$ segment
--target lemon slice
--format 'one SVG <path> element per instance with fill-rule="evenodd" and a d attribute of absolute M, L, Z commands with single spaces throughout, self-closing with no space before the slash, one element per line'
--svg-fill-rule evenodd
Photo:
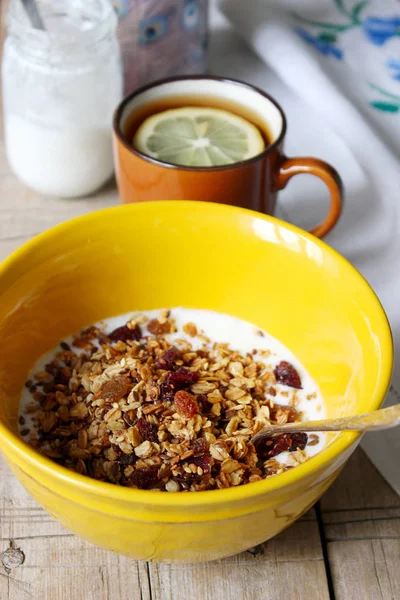
<path fill-rule="evenodd" d="M 191 167 L 209 167 L 226 165 L 249 159 L 262 152 L 265 148 L 265 143 L 257 127 L 246 120 L 225 110 L 205 107 L 183 107 L 168 110 L 152 115 L 143 122 L 135 134 L 133 140 L 133 147 L 142 153 L 164 162 Z"/>

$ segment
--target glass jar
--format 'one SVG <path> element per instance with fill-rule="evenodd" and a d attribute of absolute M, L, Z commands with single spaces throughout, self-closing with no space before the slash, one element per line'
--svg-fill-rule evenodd
<path fill-rule="evenodd" d="M 112 138 L 112 113 L 122 95 L 122 72 L 119 46 L 116 35 L 117 19 L 109 0 L 36 0 L 46 29 L 38 30 L 31 26 L 20 0 L 11 0 L 8 16 L 8 30 L 4 48 L 2 73 L 4 124 L 6 153 L 11 169 L 25 184 L 42 193 L 66 197 L 74 197 L 90 194 L 106 182 L 113 175 Z"/>

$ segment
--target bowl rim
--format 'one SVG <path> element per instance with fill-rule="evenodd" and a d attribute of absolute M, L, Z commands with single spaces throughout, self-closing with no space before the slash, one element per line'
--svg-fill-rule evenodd
<path fill-rule="evenodd" d="M 172 494 L 129 488 L 106 482 L 102 482 L 74 472 L 43 456 L 26 442 L 0 419 L 0 449 L 4 439 L 9 449 L 42 473 L 46 473 L 62 483 L 71 485 L 79 492 L 126 503 L 139 504 L 146 507 L 185 508 L 196 508 L 224 503 L 240 502 L 266 495 L 278 490 L 283 492 L 287 488 L 318 471 L 324 472 L 332 461 L 356 443 L 362 434 L 355 432 L 343 432 L 337 435 L 333 441 L 316 455 L 295 468 L 278 475 L 249 484 L 223 489 L 203 491 L 199 493 Z M 44 243 L 49 244 L 52 239 L 66 234 L 71 227 L 84 226 L 95 220 L 102 219 L 113 213 L 143 211 L 155 214 L 161 206 L 165 209 L 182 208 L 182 202 L 188 208 L 216 214 L 230 213 L 268 222 L 285 229 L 316 245 L 337 262 L 342 264 L 359 282 L 375 304 L 378 325 L 381 330 L 382 366 L 380 377 L 375 388 L 370 410 L 378 409 L 383 401 L 390 384 L 394 353 L 392 333 L 386 313 L 376 294 L 368 282 L 350 262 L 330 246 L 318 238 L 296 226 L 271 216 L 247 209 L 222 204 L 199 201 L 179 200 L 161 200 L 141 203 L 124 204 L 98 210 L 71 219 L 50 228 L 31 239 L 18 248 L 0 263 L 0 282 L 4 274 L 12 268 L 15 262 L 32 253 Z"/>

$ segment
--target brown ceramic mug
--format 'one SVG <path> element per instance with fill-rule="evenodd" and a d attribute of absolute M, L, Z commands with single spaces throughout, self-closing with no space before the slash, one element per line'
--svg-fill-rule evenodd
<path fill-rule="evenodd" d="M 286 118 L 279 104 L 263 91 L 240 81 L 208 76 L 192 76 L 167 79 L 142 87 L 124 99 L 117 108 L 114 118 L 114 151 L 117 181 L 121 200 L 125 203 L 156 200 L 198 200 L 224 203 L 248 208 L 268 214 L 274 214 L 277 192 L 285 187 L 291 176 L 303 173 L 313 174 L 322 179 L 329 187 L 331 202 L 329 212 L 325 220 L 310 231 L 320 238 L 330 231 L 340 216 L 342 200 L 342 184 L 338 173 L 326 162 L 308 157 L 288 158 L 283 153 L 283 146 L 286 130 Z M 144 119 L 158 111 L 185 105 L 200 105 L 226 109 L 235 112 L 254 123 L 268 139 L 265 150 L 253 158 L 232 164 L 215 167 L 187 167 L 166 163 L 150 157 L 134 149 L 132 145 L 133 133 Z"/>

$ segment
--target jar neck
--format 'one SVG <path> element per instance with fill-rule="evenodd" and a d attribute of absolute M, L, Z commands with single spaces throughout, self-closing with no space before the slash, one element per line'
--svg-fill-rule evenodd
<path fill-rule="evenodd" d="M 21 0 L 11 0 L 7 18 L 8 37 L 15 42 L 14 47 L 19 55 L 30 61 L 48 63 L 65 67 L 79 65 L 84 66 L 85 61 L 94 58 L 98 59 L 109 52 L 112 44 L 116 42 L 116 34 L 117 18 L 109 0 L 52 0 L 51 4 L 43 0 L 36 0 L 46 29 L 44 31 L 33 28 L 25 12 Z"/>

